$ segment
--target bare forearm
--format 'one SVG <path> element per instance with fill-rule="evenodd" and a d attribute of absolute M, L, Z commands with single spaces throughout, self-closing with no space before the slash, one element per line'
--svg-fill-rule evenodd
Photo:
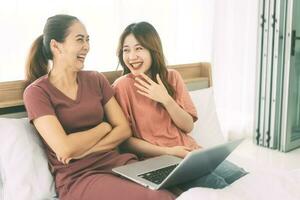
<path fill-rule="evenodd" d="M 92 153 L 97 152 L 106 152 L 116 148 L 117 146 L 129 137 L 131 136 L 131 131 L 129 127 L 127 125 L 126 127 L 122 126 L 120 126 L 113 128 L 112 131 L 100 140 L 91 148 L 82 154 L 73 158 L 77 159 L 82 158 Z"/>
<path fill-rule="evenodd" d="M 163 104 L 165 108 L 169 114 L 171 118 L 176 125 L 178 127 L 182 130 L 187 133 L 191 132 L 193 128 L 193 119 L 191 115 L 184 110 L 176 103 L 174 99 L 170 97 L 168 100 L 163 103 Z"/>
<path fill-rule="evenodd" d="M 118 145 L 129 137 L 131 136 L 131 130 L 127 121 L 122 111 L 114 97 L 113 97 L 105 104 L 104 109 L 105 113 L 109 122 L 113 128 L 109 132 L 107 135 L 99 140 L 91 147 L 87 150 L 83 152 L 79 155 L 77 155 L 81 157 L 89 154 L 94 152 L 103 151 L 103 152 L 108 151 L 114 149 Z"/>
<path fill-rule="evenodd" d="M 147 157 L 152 157 L 167 154 L 167 149 L 166 147 L 162 147 L 155 145 L 152 144 L 148 142 L 134 137 L 131 137 L 128 139 L 122 144 L 125 149 L 135 154 L 140 155 Z"/>
<path fill-rule="evenodd" d="M 38 118 L 33 121 L 34 125 L 42 137 L 50 147 L 56 154 L 58 158 L 68 158 L 74 156 L 80 155 L 89 149 L 93 146 L 108 133 L 111 131 L 111 125 L 105 122 L 101 123 L 95 127 L 85 131 L 71 133 L 67 134 L 60 123 L 57 117 L 51 115 L 47 115 Z"/>
<path fill-rule="evenodd" d="M 110 150 L 115 148 L 121 143 L 127 139 L 131 136 L 131 130 L 129 126 L 120 126 L 112 129 L 112 131 L 101 140 L 99 142 L 97 145 L 103 148 L 103 150 Z"/>
<path fill-rule="evenodd" d="M 104 122 L 93 128 L 86 131 L 79 132 L 70 134 L 68 136 L 68 140 L 71 146 L 73 147 L 71 153 L 70 151 L 69 157 L 74 157 L 79 156 L 90 150 L 92 148 L 102 139 L 111 131 L 111 127 L 108 123 Z"/>

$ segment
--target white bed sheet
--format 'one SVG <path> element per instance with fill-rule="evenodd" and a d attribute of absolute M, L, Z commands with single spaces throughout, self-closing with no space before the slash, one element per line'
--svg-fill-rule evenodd
<path fill-rule="evenodd" d="M 181 194 L 176 200 L 194 200 L 198 199 L 213 200 L 265 200 L 300 200 L 300 192 L 299 188 L 300 182 L 300 169 L 296 170 L 284 171 L 279 170 L 267 171 L 252 172 L 238 180 L 229 186 L 223 189 L 197 188 L 193 188 Z"/>

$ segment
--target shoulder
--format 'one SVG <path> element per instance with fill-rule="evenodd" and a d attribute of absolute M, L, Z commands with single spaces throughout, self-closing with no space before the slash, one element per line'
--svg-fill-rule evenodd
<path fill-rule="evenodd" d="M 42 104 L 45 102 L 50 102 L 51 96 L 51 88 L 50 88 L 48 80 L 44 79 L 46 78 L 41 78 L 32 83 L 24 89 L 23 98 L 26 109 L 31 108 L 33 107 L 31 106 L 37 106 L 37 104 L 41 105 Z"/>
<path fill-rule="evenodd" d="M 177 70 L 173 69 L 168 69 L 168 79 L 169 83 L 173 85 L 174 86 L 175 86 L 179 83 L 177 82 L 183 82 L 183 78 L 182 78 L 180 73 Z"/>
<path fill-rule="evenodd" d="M 127 75 L 124 75 L 116 79 L 113 84 L 113 87 L 118 88 L 126 88 L 126 87 L 134 82 L 134 80 L 129 74 L 125 74 Z"/>
<path fill-rule="evenodd" d="M 181 76 L 179 72 L 177 70 L 173 69 L 168 69 L 168 76 L 170 76 L 172 78 L 181 78 Z"/>
<path fill-rule="evenodd" d="M 45 94 L 47 90 L 48 86 L 49 88 L 47 77 L 48 79 L 47 75 L 45 75 L 36 80 L 25 88 L 23 95 L 24 97 L 30 95 L 30 96 L 32 95 Z"/>

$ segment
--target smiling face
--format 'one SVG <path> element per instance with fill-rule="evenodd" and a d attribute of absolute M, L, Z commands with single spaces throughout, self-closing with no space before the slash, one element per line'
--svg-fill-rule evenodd
<path fill-rule="evenodd" d="M 85 59 L 90 47 L 89 44 L 89 36 L 83 24 L 79 22 L 75 22 L 69 29 L 68 31 L 68 35 L 63 43 L 58 43 L 59 51 L 60 51 L 59 56 L 62 60 L 66 67 L 70 68 L 73 71 L 78 71 L 82 69 L 83 68 Z"/>
<path fill-rule="evenodd" d="M 123 60 L 127 67 L 128 67 L 132 74 L 137 75 L 141 73 L 147 73 L 151 66 L 152 62 L 150 51 L 142 46 L 137 40 L 134 36 L 133 34 L 130 34 L 125 38 L 122 50 L 123 52 Z"/>

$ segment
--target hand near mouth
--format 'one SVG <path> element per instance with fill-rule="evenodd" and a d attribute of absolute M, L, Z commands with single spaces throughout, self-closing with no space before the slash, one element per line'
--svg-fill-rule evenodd
<path fill-rule="evenodd" d="M 140 74 L 141 78 L 137 77 L 134 79 L 137 81 L 133 84 L 138 88 L 137 92 L 142 95 L 147 97 L 164 105 L 166 105 L 169 101 L 171 97 L 168 93 L 160 78 L 158 74 L 156 76 L 158 83 L 156 83 L 143 73 Z"/>

